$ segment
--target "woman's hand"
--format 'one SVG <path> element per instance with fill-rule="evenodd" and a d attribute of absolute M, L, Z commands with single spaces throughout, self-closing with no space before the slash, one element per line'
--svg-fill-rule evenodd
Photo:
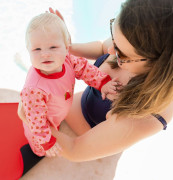
<path fill-rule="evenodd" d="M 60 156 L 60 151 L 62 150 L 59 144 L 56 142 L 48 151 L 47 149 L 45 156 L 47 157 L 51 157 Z"/>
<path fill-rule="evenodd" d="M 60 12 L 57 10 L 54 11 L 50 6 L 49 11 L 49 12 L 55 14 L 63 20 L 64 22 L 65 23 L 64 19 Z"/>

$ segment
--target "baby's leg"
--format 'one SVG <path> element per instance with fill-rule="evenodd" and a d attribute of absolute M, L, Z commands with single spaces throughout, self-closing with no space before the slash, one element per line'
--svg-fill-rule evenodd
<path fill-rule="evenodd" d="M 82 113 L 81 105 L 81 101 L 82 93 L 84 92 L 80 92 L 75 94 L 74 95 L 72 106 L 69 112 L 69 113 L 65 119 L 65 120 L 67 123 L 71 128 L 77 135 L 81 135 L 90 129 L 91 129 L 90 125 L 87 122 L 84 117 Z"/>

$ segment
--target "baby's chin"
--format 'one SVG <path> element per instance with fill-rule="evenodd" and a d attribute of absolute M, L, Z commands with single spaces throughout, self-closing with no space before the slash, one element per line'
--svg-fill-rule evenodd
<path fill-rule="evenodd" d="M 54 74 L 55 73 L 62 72 L 62 67 L 59 68 L 51 70 L 40 70 L 41 72 L 42 73 L 46 75 Z"/>

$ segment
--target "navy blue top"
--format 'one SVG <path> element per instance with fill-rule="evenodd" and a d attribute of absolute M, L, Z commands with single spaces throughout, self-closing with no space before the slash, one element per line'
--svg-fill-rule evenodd
<path fill-rule="evenodd" d="M 81 102 L 82 112 L 86 120 L 90 125 L 92 127 L 93 127 L 102 122 L 106 120 L 106 116 L 107 112 L 111 109 L 111 101 L 107 99 L 103 100 L 102 99 L 100 91 L 92 87 L 88 86 L 87 87 L 83 93 L 81 100 Z M 106 60 L 109 55 L 110 54 L 106 54 L 98 58 L 94 64 L 94 65 L 98 67 Z M 151 114 L 155 117 L 162 123 L 164 127 L 163 129 L 165 130 L 167 126 L 167 124 L 164 118 L 158 114 Z"/>
<path fill-rule="evenodd" d="M 112 103 L 111 101 L 107 99 L 103 100 L 102 99 L 100 91 L 92 87 L 88 86 L 87 87 L 84 92 L 81 99 L 81 105 L 83 114 L 85 118 L 90 125 L 92 127 L 93 127 L 103 121 L 106 120 L 106 114 L 110 109 L 111 103 Z M 110 54 L 106 54 L 97 59 L 97 60 L 94 65 L 98 67 L 106 60 L 109 55 Z"/>

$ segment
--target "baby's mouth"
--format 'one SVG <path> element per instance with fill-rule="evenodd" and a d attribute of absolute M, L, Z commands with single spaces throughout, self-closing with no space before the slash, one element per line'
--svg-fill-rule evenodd
<path fill-rule="evenodd" d="M 45 61 L 42 63 L 46 64 L 50 64 L 54 62 L 52 61 Z"/>

